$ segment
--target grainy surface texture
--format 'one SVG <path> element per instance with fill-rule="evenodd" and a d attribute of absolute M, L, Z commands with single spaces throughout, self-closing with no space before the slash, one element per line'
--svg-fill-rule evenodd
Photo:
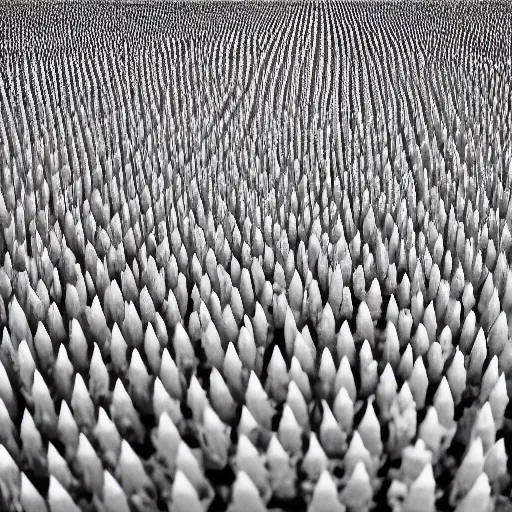
<path fill-rule="evenodd" d="M 511 16 L 506 2 L 20 2 L 1 2 L 0 8 L 0 511 L 55 512 L 201 511 L 418 512 L 510 512 L 512 432 L 512 210 Z"/>

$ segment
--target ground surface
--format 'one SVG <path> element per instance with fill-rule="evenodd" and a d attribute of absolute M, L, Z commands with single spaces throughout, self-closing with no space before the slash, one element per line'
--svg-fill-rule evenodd
<path fill-rule="evenodd" d="M 0 6 L 0 319 L 15 347 L 45 327 L 55 344 L 47 373 L 43 373 L 56 410 L 45 419 L 32 398 L 35 365 L 43 372 L 42 356 L 20 377 L 3 341 L 2 363 L 9 383 L 0 389 L 6 402 L 10 385 L 16 392 L 8 407 L 16 432 L 33 415 L 44 447 L 0 439 L 46 500 L 49 480 L 47 463 L 49 439 L 69 465 L 76 480 L 67 487 L 70 495 L 84 510 L 92 510 L 93 483 L 59 431 L 55 414 L 68 402 L 105 468 L 109 468 L 139 511 L 178 501 L 151 430 L 156 431 L 158 405 L 151 401 L 165 352 L 175 360 L 177 387 L 167 386 L 165 402 L 182 438 L 205 461 L 207 481 L 196 482 L 199 496 L 220 512 L 233 503 L 239 435 L 246 434 L 262 456 L 267 452 L 272 431 L 279 431 L 284 410 L 290 401 L 289 381 L 308 382 L 310 396 L 299 445 L 289 457 L 293 475 L 298 475 L 295 498 L 280 496 L 279 475 L 261 486 L 269 507 L 302 511 L 310 501 L 318 479 L 314 458 L 330 448 L 321 431 L 326 406 L 335 411 L 344 376 L 338 372 L 345 349 L 342 325 L 353 334 L 354 423 L 367 445 L 374 439 L 362 423 L 389 358 L 399 388 L 412 387 L 414 427 L 406 444 L 429 438 L 443 456 L 433 465 L 438 510 L 454 510 L 457 500 L 451 499 L 455 473 L 469 446 L 472 422 L 483 406 L 477 400 L 482 375 L 499 354 L 499 371 L 507 375 L 508 393 L 512 376 L 512 210 L 510 206 L 512 143 L 511 97 L 512 20 L 507 2 L 3 2 Z M 92 429 L 103 406 L 124 438 L 129 439 L 151 479 L 147 490 L 125 482 Z M 462 369 L 468 388 L 457 394 L 458 380 L 449 376 L 455 439 L 446 451 L 427 436 L 435 426 L 425 423 L 428 410 L 442 417 L 444 406 L 434 402 L 442 375 L 452 366 L 458 345 L 465 345 Z M 383 401 L 377 404 L 378 441 L 372 488 L 379 511 L 390 505 L 386 495 L 402 459 L 385 456 L 393 447 L 392 429 L 406 419 L 385 417 Z M 77 372 L 89 387 L 94 413 L 86 426 L 71 399 L 72 381 L 59 380 L 62 358 L 53 365 L 59 346 L 70 352 L 71 376 Z M 226 440 L 225 460 L 212 460 L 220 447 L 204 437 L 200 408 L 209 406 L 232 434 L 219 437 Z M 347 501 L 346 489 L 357 485 L 345 473 L 345 449 L 329 452 L 329 477 Z M 264 387 L 263 413 L 247 398 L 246 388 L 251 368 Z M 119 381 L 135 406 L 130 426 L 113 404 L 120 397 L 113 389 Z M 427 382 L 411 378 L 405 362 L 413 347 L 415 361 L 425 361 Z M 484 355 L 470 350 L 477 331 L 482 326 L 487 340 L 504 340 L 501 352 L 485 342 Z M 92 377 L 89 364 L 95 342 L 102 354 L 94 360 L 100 369 L 107 368 L 104 389 Z M 212 394 L 212 365 L 221 378 L 215 382 L 234 402 L 231 412 Z M 245 433 L 241 416 L 245 406 L 262 426 Z M 228 339 L 233 341 L 238 381 L 225 363 Z M 111 338 L 128 345 L 125 362 L 110 353 Z M 493 496 L 502 493 L 502 503 L 510 490 L 509 480 L 493 482 Z M 509 413 L 491 435 L 500 440 L 510 431 Z M 428 354 L 421 351 L 420 325 L 429 327 Z M 64 336 L 60 340 L 49 311 L 63 319 Z M 139 352 L 149 380 L 137 385 Z M 316 432 L 323 447 L 310 454 L 311 431 Z M 214 409 L 193 396 L 202 386 Z M 145 345 L 150 323 L 158 350 Z M 119 311 L 113 306 L 112 289 L 122 290 Z M 359 360 L 372 339 L 368 369 Z M 295 340 L 310 331 L 312 348 Z M 258 360 L 243 354 L 258 342 Z M 195 360 L 183 362 L 178 355 L 189 348 Z M 274 369 L 283 360 L 282 382 Z M 68 338 L 86 343 L 82 352 Z M 385 347 L 394 332 L 398 344 Z M 355 436 L 348 428 L 347 445 Z M 423 385 L 429 389 L 420 404 Z"/>

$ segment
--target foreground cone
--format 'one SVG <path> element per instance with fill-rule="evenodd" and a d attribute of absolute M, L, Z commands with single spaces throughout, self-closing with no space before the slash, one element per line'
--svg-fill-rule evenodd
<path fill-rule="evenodd" d="M 337 512 L 343 512 L 347 509 L 342 505 L 338 499 L 338 495 L 336 486 L 327 470 L 324 470 L 317 482 L 311 502 L 308 508 L 308 512 L 326 512 L 330 511 Z"/>

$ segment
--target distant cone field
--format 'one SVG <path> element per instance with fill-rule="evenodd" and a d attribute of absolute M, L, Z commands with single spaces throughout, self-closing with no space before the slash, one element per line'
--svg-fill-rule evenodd
<path fill-rule="evenodd" d="M 88 0 L 84 2 L 3 2 L 0 9 L 0 511 L 31 512 L 286 512 L 512 512 L 512 392 L 512 24 L 506 2 L 123 2 Z"/>

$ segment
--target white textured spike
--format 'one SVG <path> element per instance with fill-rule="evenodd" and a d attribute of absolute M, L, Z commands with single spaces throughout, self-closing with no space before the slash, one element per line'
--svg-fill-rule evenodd
<path fill-rule="evenodd" d="M 249 512 L 264 512 L 266 508 L 261 499 L 257 488 L 248 475 L 243 471 L 239 471 L 236 479 L 233 485 L 233 490 L 232 505 L 229 510 L 235 511 L 243 510 Z"/>
<path fill-rule="evenodd" d="M 260 381 L 253 370 L 250 375 L 245 396 L 247 406 L 258 423 L 262 426 L 268 429 L 271 429 L 272 418 L 274 414 L 274 410 L 266 394 L 261 385 Z"/>
<path fill-rule="evenodd" d="M 192 411 L 193 416 L 196 421 L 202 423 L 203 413 L 204 409 L 208 403 L 208 400 L 205 392 L 197 379 L 196 375 L 192 375 L 187 393 L 187 402 Z"/>
<path fill-rule="evenodd" d="M 363 461 L 369 474 L 373 474 L 373 464 L 371 454 L 365 446 L 358 431 L 354 431 L 350 444 L 344 457 L 345 473 L 347 476 L 351 475 L 358 462 Z"/>
<path fill-rule="evenodd" d="M 20 374 L 22 381 L 28 391 L 32 388 L 34 376 L 34 372 L 36 368 L 36 365 L 33 358 L 28 346 L 26 340 L 21 340 L 18 349 L 18 354 L 20 369 Z"/>
<path fill-rule="evenodd" d="M 305 400 L 309 403 L 312 398 L 312 393 L 310 384 L 309 379 L 307 375 L 302 369 L 300 363 L 295 356 L 292 359 L 289 372 L 290 380 L 295 382 L 299 388 Z"/>
<path fill-rule="evenodd" d="M 170 397 L 170 396 L 165 389 L 159 378 L 157 377 L 154 384 L 152 400 L 153 404 L 153 411 L 156 418 L 159 418 L 162 413 L 165 412 L 169 415 L 175 424 L 178 424 L 183 420 L 179 401 Z"/>
<path fill-rule="evenodd" d="M 386 340 L 384 346 L 384 354 L 383 352 L 384 362 L 385 362 L 391 365 L 393 369 L 397 369 L 400 359 L 400 345 L 397 331 L 395 325 L 391 322 L 388 321 L 386 328 Z"/>
<path fill-rule="evenodd" d="M 143 325 L 133 302 L 131 301 L 125 303 L 125 318 L 122 327 L 123 335 L 128 345 L 135 348 L 141 348 L 143 341 Z"/>
<path fill-rule="evenodd" d="M 97 403 L 101 397 L 108 397 L 110 394 L 110 376 L 102 358 L 100 350 L 97 344 L 95 342 L 91 361 L 89 375 L 89 392 L 93 400 Z"/>
<path fill-rule="evenodd" d="M 428 409 L 425 417 L 418 430 L 419 437 L 425 442 L 425 444 L 432 453 L 433 457 L 433 463 L 437 462 L 440 455 L 442 455 L 444 444 L 449 437 L 447 429 L 440 424 L 437 413 L 436 408 L 432 406 L 428 408 Z"/>
<path fill-rule="evenodd" d="M 409 512 L 435 512 L 435 502 L 436 498 L 435 493 L 436 484 L 431 464 L 426 464 L 422 471 L 410 487 L 409 492 L 403 503 L 403 510 Z"/>
<path fill-rule="evenodd" d="M 203 415 L 203 426 L 201 440 L 203 451 L 209 463 L 214 467 L 221 469 L 226 466 L 228 459 L 228 451 L 230 443 L 230 428 L 222 422 L 211 406 L 206 405 Z"/>
<path fill-rule="evenodd" d="M 490 482 L 494 482 L 507 473 L 507 459 L 508 459 L 506 451 L 504 438 L 500 438 L 488 451 L 485 457 L 484 466 L 484 470 L 488 477 Z"/>
<path fill-rule="evenodd" d="M 505 411 L 507 407 L 509 400 L 506 381 L 504 372 L 503 374 L 502 372 L 489 396 L 489 402 L 495 423 L 496 429 L 497 430 L 501 429 L 503 423 Z"/>
<path fill-rule="evenodd" d="M 50 441 L 48 444 L 48 453 L 47 457 L 48 461 L 48 468 L 49 474 L 53 475 L 61 484 L 65 489 L 69 489 L 70 486 L 74 479 L 69 468 L 67 463 L 57 450 L 53 444 Z"/>
<path fill-rule="evenodd" d="M 35 370 L 34 377 L 34 383 L 32 389 L 32 396 L 34 400 L 35 410 L 35 420 L 42 430 L 46 432 L 48 428 L 53 431 L 56 428 L 58 419 L 57 415 L 55 411 L 54 404 L 47 386 L 42 376 L 37 369 Z"/>
<path fill-rule="evenodd" d="M 239 435 L 244 434 L 248 436 L 253 430 L 258 428 L 258 424 L 249 410 L 245 405 L 243 405 L 240 420 L 238 425 L 238 429 Z"/>
<path fill-rule="evenodd" d="M 88 345 L 80 323 L 74 317 L 71 321 L 69 340 L 69 349 L 71 360 L 75 369 L 78 371 L 85 371 L 89 368 Z"/>
<path fill-rule="evenodd" d="M 154 439 L 154 443 L 159 455 L 164 458 L 165 461 L 171 472 L 174 472 L 177 451 L 181 440 L 180 435 L 175 425 L 167 413 L 163 412 L 160 416 L 157 430 Z"/>
<path fill-rule="evenodd" d="M 103 458 L 113 462 L 113 466 L 117 461 L 121 444 L 121 437 L 114 423 L 110 419 L 104 409 L 99 407 L 98 421 L 94 429 L 94 435 L 103 454 Z"/>
<path fill-rule="evenodd" d="M 142 462 L 128 442 L 123 439 L 121 443 L 121 449 L 117 466 L 117 471 L 121 485 L 126 494 L 130 495 L 138 492 L 145 488 L 151 488 L 152 485 L 147 474 L 144 469 Z"/>
<path fill-rule="evenodd" d="M 452 362 L 447 372 L 447 377 L 451 392 L 452 392 L 454 404 L 457 405 L 461 402 L 462 394 L 466 387 L 466 370 L 464 364 L 464 356 L 461 351 L 457 348 Z"/>
<path fill-rule="evenodd" d="M 3 444 L 0 444 L 0 478 L 3 482 L 4 488 L 4 498 L 10 495 L 12 500 L 15 501 L 19 499 L 20 492 L 21 476 L 20 471 L 16 463 L 7 449 Z"/>
<path fill-rule="evenodd" d="M 286 350 L 287 355 L 290 356 L 294 351 L 295 338 L 296 338 L 298 332 L 293 312 L 291 308 L 287 307 L 285 315 L 284 326 L 284 334 Z M 301 297 L 301 303 L 302 301 L 302 295 Z"/>
<path fill-rule="evenodd" d="M 278 437 L 281 444 L 286 451 L 291 454 L 299 452 L 302 447 L 302 431 L 290 407 L 286 403 L 283 408 L 283 411 L 278 430 Z"/>
<path fill-rule="evenodd" d="M 255 314 L 252 321 L 255 340 L 255 342 L 258 347 L 262 347 L 266 346 L 267 341 L 268 327 L 268 323 L 267 318 L 263 309 L 262 305 L 257 300 L 255 308 Z"/>
<path fill-rule="evenodd" d="M 482 368 L 487 356 L 487 343 L 483 329 L 481 327 L 477 334 L 470 353 L 470 360 L 467 375 L 469 381 L 480 382 L 482 375 Z"/>
<path fill-rule="evenodd" d="M 209 362 L 219 370 L 222 369 L 224 361 L 224 353 L 219 334 L 213 322 L 210 322 L 201 336 L 201 342 Z"/>
<path fill-rule="evenodd" d="M 275 344 L 272 354 L 271 359 L 268 365 L 268 376 L 265 385 L 266 390 L 272 398 L 273 398 L 278 402 L 284 401 L 286 397 L 289 379 L 285 361 L 278 346 Z M 251 379 L 253 374 L 251 373 Z"/>
<path fill-rule="evenodd" d="M 366 510 L 373 497 L 373 490 L 371 484 L 370 478 L 363 461 L 359 461 L 355 466 L 346 486 L 340 494 L 341 501 L 348 506 L 349 510 Z"/>
<path fill-rule="evenodd" d="M 43 498 L 29 479 L 24 473 L 21 473 L 20 503 L 24 512 L 47 512 L 48 510 L 47 506 Z M 78 509 L 71 508 L 70 512 Z M 54 512 L 52 508 L 50 512 Z"/>
<path fill-rule="evenodd" d="M 380 377 L 376 395 L 376 400 L 383 418 L 389 417 L 389 409 L 397 394 L 397 389 L 398 387 L 394 373 L 389 363 L 385 367 Z"/>
<path fill-rule="evenodd" d="M 35 357 L 35 353 L 31 331 L 24 312 L 15 295 L 14 295 L 10 304 L 9 325 L 9 329 L 13 346 L 16 349 L 22 340 L 26 340 L 28 346 L 33 358 Z"/>
<path fill-rule="evenodd" d="M 18 410 L 17 398 L 12 387 L 7 373 L 4 367 L 2 362 L 0 360 L 0 398 L 5 405 L 6 409 L 9 413 L 11 419 L 16 418 Z"/>
<path fill-rule="evenodd" d="M 422 439 L 418 439 L 414 445 L 408 445 L 402 452 L 402 461 L 400 469 L 402 481 L 409 485 L 416 480 L 425 466 L 432 463 L 432 454 L 426 447 Z"/>
<path fill-rule="evenodd" d="M 258 451 L 246 435 L 240 435 L 237 448 L 236 461 L 238 469 L 239 470 L 246 472 L 258 489 L 261 494 L 268 494 L 268 490 L 269 486 L 267 472 L 264 463 L 264 459 L 259 455 Z"/>
<path fill-rule="evenodd" d="M 482 472 L 484 467 L 484 456 L 482 442 L 480 438 L 476 438 L 471 444 L 462 462 L 457 471 L 454 484 L 457 490 L 461 495 L 465 495 L 471 488 L 476 481 L 478 477 Z"/>
<path fill-rule="evenodd" d="M 347 357 L 350 364 L 354 364 L 356 357 L 356 351 L 354 339 L 351 332 L 348 322 L 345 320 L 341 326 L 340 330 L 337 336 L 337 352 L 338 360 L 342 361 L 343 357 Z"/>
<path fill-rule="evenodd" d="M 236 411 L 236 404 L 232 397 L 226 384 L 220 373 L 216 368 L 212 368 L 210 375 L 210 387 L 209 394 L 212 405 L 216 412 L 222 420 L 228 423 L 234 420 Z"/>
<path fill-rule="evenodd" d="M 349 433 L 352 431 L 354 415 L 354 406 L 353 402 L 348 393 L 345 387 L 342 387 L 338 393 L 335 399 L 333 406 L 333 412 L 343 431 Z"/>
<path fill-rule="evenodd" d="M 51 367 L 52 369 L 55 359 L 53 349 L 52 341 L 43 323 L 39 321 L 36 333 L 34 337 L 34 343 L 37 353 L 40 362 L 42 367 L 43 371 L 47 372 Z"/>
<path fill-rule="evenodd" d="M 446 377 L 443 377 L 439 386 L 434 396 L 433 404 L 437 412 L 440 424 L 449 429 L 453 424 L 454 419 L 454 400 Z"/>
<path fill-rule="evenodd" d="M 96 422 L 94 405 L 90 397 L 89 391 L 81 375 L 77 374 L 75 379 L 75 383 L 71 401 L 71 409 L 72 407 L 74 417 L 80 429 L 86 428 L 88 429 L 92 429 Z"/>
<path fill-rule="evenodd" d="M 483 375 L 481 384 L 479 400 L 482 404 L 488 399 L 491 392 L 498 380 L 499 376 L 499 365 L 497 356 L 492 357 L 486 370 Z"/>
<path fill-rule="evenodd" d="M 146 329 L 144 337 L 144 351 L 146 355 L 151 372 L 156 376 L 159 372 L 161 364 L 161 349 L 160 344 L 154 330 L 153 326 L 150 322 Z"/>
<path fill-rule="evenodd" d="M 316 370 L 315 367 L 315 362 L 311 352 L 301 333 L 297 331 L 294 344 L 293 354 L 297 359 L 299 361 L 302 368 L 307 374 L 312 376 Z"/>
<path fill-rule="evenodd" d="M 43 442 L 40 434 L 28 409 L 25 409 L 21 423 L 20 430 L 20 436 L 23 446 L 23 451 L 30 464 L 36 463 L 43 457 Z"/>
<path fill-rule="evenodd" d="M 110 352 L 112 363 L 114 368 L 118 374 L 124 374 L 128 366 L 126 353 L 127 351 L 127 345 L 121 332 L 116 322 L 112 329 L 112 336 L 111 341 Z"/>
<path fill-rule="evenodd" d="M 190 482 L 198 492 L 202 489 L 205 481 L 201 466 L 189 447 L 184 441 L 179 444 L 176 459 L 176 465 L 177 469 L 182 471 Z"/>
<path fill-rule="evenodd" d="M 357 390 L 354 378 L 350 364 L 346 355 L 341 361 L 336 376 L 334 385 L 335 393 L 339 393 L 340 388 L 345 388 L 352 402 L 354 402 L 357 396 Z"/>
<path fill-rule="evenodd" d="M 308 508 L 308 512 L 345 512 L 345 507 L 338 501 L 338 493 L 336 485 L 332 479 L 328 470 L 324 470 L 317 482 L 313 494 L 311 502 Z"/>
<path fill-rule="evenodd" d="M 48 492 L 48 501 L 50 512 L 79 512 L 80 510 L 74 502 L 66 490 L 53 475 L 50 475 L 50 480 Z"/>
<path fill-rule="evenodd" d="M 368 340 L 371 346 L 374 346 L 375 340 L 375 333 L 370 311 L 365 301 L 360 303 L 356 319 L 356 332 L 360 337 L 361 339 Z"/>
<path fill-rule="evenodd" d="M 492 413 L 491 407 L 489 402 L 486 402 L 482 407 L 478 413 L 475 422 L 474 421 L 471 437 L 474 439 L 479 436 L 482 441 L 484 452 L 485 454 L 490 449 L 495 442 L 495 436 L 496 432 L 494 420 Z"/>
<path fill-rule="evenodd" d="M 150 391 L 151 377 L 148 373 L 147 369 L 142 359 L 139 351 L 135 348 L 132 352 L 132 355 L 128 372 L 129 389 L 131 397 L 139 409 L 143 407 L 150 402 L 151 398 Z"/>
<path fill-rule="evenodd" d="M 73 454 L 78 446 L 78 438 L 79 434 L 77 425 L 67 403 L 62 401 L 58 422 L 58 427 L 57 425 L 59 439 L 66 447 L 66 451 Z"/>
<path fill-rule="evenodd" d="M 383 447 L 381 439 L 381 433 L 380 424 L 375 412 L 373 405 L 373 399 L 369 399 L 368 402 L 365 413 L 358 427 L 358 431 L 365 446 L 367 448 L 371 455 L 379 457 L 382 453 Z"/>
<path fill-rule="evenodd" d="M 484 511 L 489 510 L 491 503 L 491 489 L 488 478 L 486 473 L 481 473 L 469 491 L 458 505 L 454 512 L 470 512 L 478 510 Z"/>
<path fill-rule="evenodd" d="M 122 488 L 114 477 L 106 470 L 104 470 L 103 504 L 106 512 L 129 512 L 130 510 L 127 498 Z"/>
<path fill-rule="evenodd" d="M 298 423 L 304 428 L 309 428 L 309 414 L 307 404 L 299 388 L 295 382 L 291 381 L 288 388 L 288 392 L 286 402 L 291 408 Z"/>
<path fill-rule="evenodd" d="M 173 483 L 172 492 L 173 507 L 178 511 L 199 512 L 203 512 L 204 508 L 199 500 L 198 495 L 196 490 L 181 470 L 178 470 Z"/>
<path fill-rule="evenodd" d="M 334 362 L 330 350 L 326 347 L 322 352 L 319 370 L 318 371 L 318 375 L 322 388 L 322 395 L 325 397 L 329 397 L 332 393 L 335 380 L 336 376 L 336 370 Z"/>
<path fill-rule="evenodd" d="M 302 461 L 302 468 L 307 474 L 310 480 L 317 481 L 321 474 L 327 467 L 328 459 L 322 447 L 319 442 L 315 433 L 311 433 L 310 436 L 309 448 Z"/>
<path fill-rule="evenodd" d="M 115 385 L 110 408 L 112 418 L 119 430 L 126 429 L 129 424 L 133 433 L 142 444 L 145 433 L 145 431 L 138 414 L 133 405 L 132 401 L 120 379 L 118 379 Z"/>
<path fill-rule="evenodd" d="M 425 405 L 425 403 L 428 385 L 428 378 L 422 357 L 418 357 L 415 362 L 410 376 L 408 380 L 408 384 L 418 409 L 422 409 Z"/>
<path fill-rule="evenodd" d="M 90 326 L 91 332 L 94 336 L 97 341 L 104 346 L 103 344 L 105 341 L 105 336 L 108 335 L 108 331 L 107 322 L 101 305 L 98 296 L 96 295 L 93 300 L 91 305 L 90 312 Z"/>
<path fill-rule="evenodd" d="M 86 488 L 100 496 L 103 488 L 103 469 L 101 461 L 89 441 L 82 432 L 79 436 L 79 442 L 77 450 L 77 462 L 80 468 L 81 476 L 82 481 Z"/>
<path fill-rule="evenodd" d="M 174 398 L 181 399 L 183 393 L 180 381 L 178 368 L 166 347 L 162 354 L 159 376 L 162 383 L 169 394 Z"/>
<path fill-rule="evenodd" d="M 256 344 L 250 332 L 245 325 L 243 325 L 238 336 L 238 349 L 240 352 L 240 361 L 245 368 L 253 369 L 256 363 L 256 355 L 257 353 Z M 229 356 L 231 362 L 229 363 L 235 368 L 239 366 L 235 358 L 235 357 L 236 351 L 232 342 L 229 342 L 227 351 L 226 352 L 226 358 L 224 361 L 224 369 L 226 366 L 226 360 Z M 236 357 L 238 360 L 238 355 Z"/>

